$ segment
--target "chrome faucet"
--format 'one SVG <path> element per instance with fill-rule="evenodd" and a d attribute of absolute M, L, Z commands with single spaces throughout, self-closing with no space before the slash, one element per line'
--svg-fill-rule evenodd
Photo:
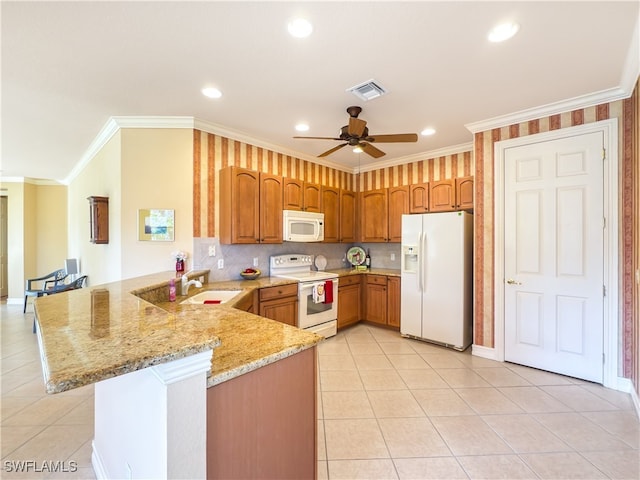
<path fill-rule="evenodd" d="M 199 281 L 194 279 L 190 280 L 188 280 L 187 274 L 183 274 L 181 278 L 181 295 L 184 296 L 188 295 L 189 286 L 194 285 L 195 285 L 197 289 L 202 287 L 202 283 Z"/>

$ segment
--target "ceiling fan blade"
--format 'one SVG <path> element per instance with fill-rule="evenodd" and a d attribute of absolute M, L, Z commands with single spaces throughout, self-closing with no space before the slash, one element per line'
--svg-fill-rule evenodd
<path fill-rule="evenodd" d="M 365 130 L 367 122 L 363 120 L 353 117 L 349 117 L 348 131 L 349 135 L 352 135 L 358 137 L 362 136 Z"/>
<path fill-rule="evenodd" d="M 361 142 L 359 145 L 365 153 L 375 158 L 383 157 L 386 153 L 382 151 L 370 144 L 369 143 Z"/>
<path fill-rule="evenodd" d="M 299 139 L 310 139 L 329 140 L 342 140 L 341 138 L 333 137 L 319 137 L 299 136 L 295 136 L 292 138 Z"/>
<path fill-rule="evenodd" d="M 409 134 L 398 134 L 378 135 L 370 136 L 365 139 L 370 142 L 381 143 L 407 142 L 416 142 L 418 139 L 418 135 L 414 133 Z"/>
<path fill-rule="evenodd" d="M 348 145 L 348 143 L 344 143 L 344 144 L 339 145 L 317 156 L 320 157 L 324 157 L 329 155 L 342 148 L 347 145 Z"/>

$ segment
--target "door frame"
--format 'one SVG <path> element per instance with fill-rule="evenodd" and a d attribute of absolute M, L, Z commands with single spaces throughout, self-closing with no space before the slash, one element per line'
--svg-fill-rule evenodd
<path fill-rule="evenodd" d="M 604 297 L 603 322 L 603 386 L 619 390 L 625 390 L 618 376 L 619 326 L 619 281 L 618 276 L 619 262 L 619 218 L 618 195 L 619 188 L 618 171 L 618 122 L 616 118 L 495 142 L 494 147 L 494 276 L 494 354 L 496 360 L 505 361 L 505 328 L 504 305 L 505 299 L 504 268 L 504 198 L 505 181 L 504 174 L 505 151 L 510 148 L 536 143 L 551 141 L 566 137 L 602 131 L 606 157 L 603 168 L 604 188 L 603 192 L 604 210 L 606 221 L 604 231 L 604 278 L 606 293 Z"/>

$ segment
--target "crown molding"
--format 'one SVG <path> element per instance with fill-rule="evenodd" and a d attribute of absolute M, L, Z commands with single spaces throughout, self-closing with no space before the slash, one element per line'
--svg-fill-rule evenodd
<path fill-rule="evenodd" d="M 227 138 L 270 150 L 297 158 L 309 161 L 317 164 L 349 173 L 353 173 L 349 167 L 329 161 L 322 158 L 316 157 L 275 144 L 255 138 L 243 132 L 220 125 L 196 119 L 194 123 L 194 128 L 210 133 L 226 137 Z"/>
<path fill-rule="evenodd" d="M 354 167 L 353 172 L 354 174 L 376 170 L 410 163 L 444 156 L 467 152 L 473 152 L 473 142 L 470 142 L 419 153 L 384 161 L 366 165 L 367 166 Z"/>
<path fill-rule="evenodd" d="M 38 186 L 64 186 L 64 184 L 56 180 L 43 179 L 39 179 L 27 177 L 3 177 L 0 179 L 0 183 L 17 183 L 30 184 Z"/>
<path fill-rule="evenodd" d="M 597 92 L 525 110 L 476 122 L 465 124 L 465 127 L 473 134 L 524 122 L 566 112 L 623 99 L 628 97 L 632 94 L 619 87 L 618 87 Z"/>

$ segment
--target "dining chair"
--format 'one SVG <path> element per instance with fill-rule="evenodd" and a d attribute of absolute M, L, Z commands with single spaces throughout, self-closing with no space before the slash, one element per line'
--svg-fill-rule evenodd
<path fill-rule="evenodd" d="M 68 276 L 65 269 L 59 269 L 47 275 L 40 277 L 28 279 L 26 281 L 25 295 L 23 313 L 26 313 L 26 309 L 28 297 L 31 296 L 40 297 L 48 293 L 48 290 L 52 290 L 64 284 L 65 279 Z M 38 282 L 42 282 L 40 286 L 38 286 Z"/>

